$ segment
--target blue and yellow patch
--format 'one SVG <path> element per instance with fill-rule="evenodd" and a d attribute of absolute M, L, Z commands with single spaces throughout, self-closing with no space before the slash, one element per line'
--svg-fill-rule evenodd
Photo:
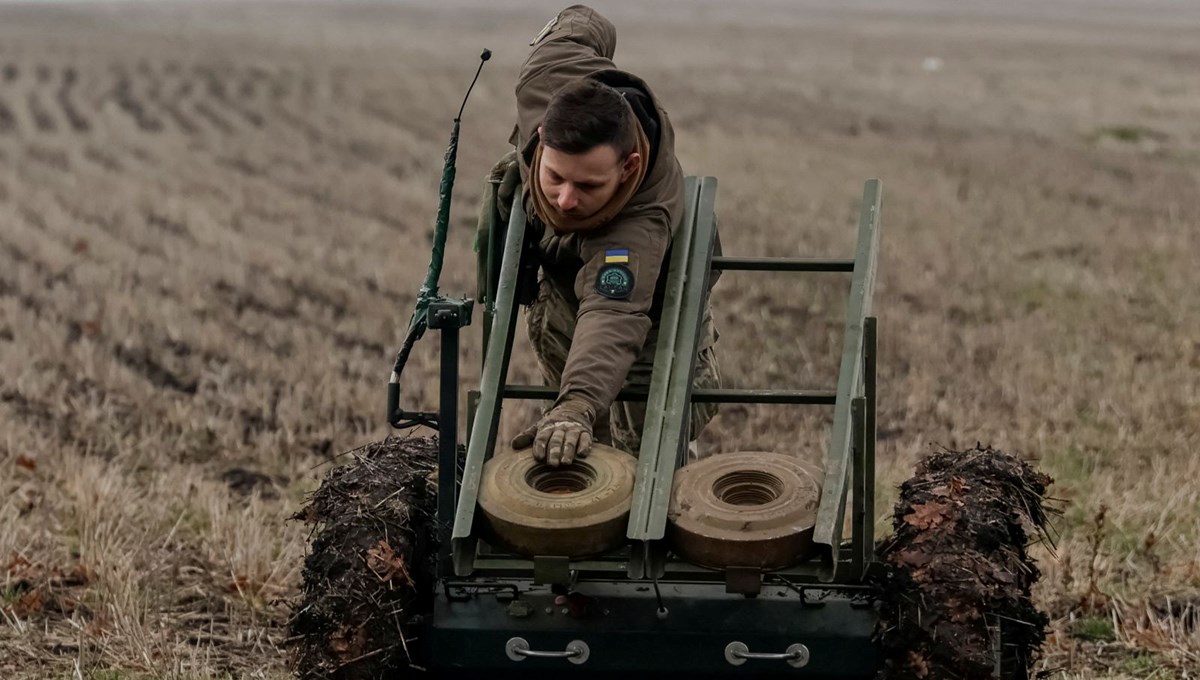
<path fill-rule="evenodd" d="M 629 253 L 628 249 L 610 249 L 605 251 L 605 263 L 608 264 L 629 263 Z"/>
<path fill-rule="evenodd" d="M 610 249 L 605 251 L 605 260 L 598 272 L 595 284 L 596 291 L 605 297 L 612 299 L 627 299 L 631 294 L 635 285 L 635 277 L 629 266 L 629 251 L 625 249 Z"/>

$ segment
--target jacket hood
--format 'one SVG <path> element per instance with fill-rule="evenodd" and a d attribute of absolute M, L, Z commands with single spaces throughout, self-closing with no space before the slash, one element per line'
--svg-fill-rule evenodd
<path fill-rule="evenodd" d="M 616 34 L 615 25 L 584 4 L 571 5 L 560 13 L 557 21 L 559 25 L 568 24 L 572 25 L 574 29 L 568 39 L 589 48 L 593 49 L 600 55 L 607 59 L 612 59 L 615 53 L 616 41 Z"/>

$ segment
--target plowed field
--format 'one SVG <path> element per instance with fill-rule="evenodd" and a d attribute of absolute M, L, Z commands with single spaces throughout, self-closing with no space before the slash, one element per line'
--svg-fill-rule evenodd
<path fill-rule="evenodd" d="M 484 46 L 495 52 L 467 106 L 444 291 L 473 291 L 473 217 L 483 175 L 503 151 L 514 119 L 512 85 L 530 39 L 558 8 L 545 3 L 182 3 L 0 3 L 0 678 L 279 677 L 285 672 L 282 601 L 294 595 L 307 535 L 287 519 L 339 453 L 383 436 L 383 386 L 426 265 L 442 154 L 452 118 Z M 600 7 L 618 26 L 617 63 L 650 81 L 671 114 L 685 171 L 718 176 L 722 236 L 728 254 L 842 257 L 851 252 L 862 181 L 879 176 L 886 190 L 877 309 L 881 333 L 879 527 L 886 528 L 895 486 L 932 447 L 988 444 L 1035 459 L 1058 481 L 1051 493 L 1068 500 L 1055 560 L 1043 550 L 1040 599 L 1055 627 L 1044 667 L 1075 677 L 1189 678 L 1200 669 L 1200 238 L 1200 12 L 1184 3 L 1008 3 L 992 9 L 939 1 L 872 3 L 682 0 L 650 4 L 619 0 Z M 725 277 L 715 293 L 722 371 L 736 387 L 829 387 L 835 380 L 847 281 L 738 274 Z M 700 440 L 709 451 L 783 449 L 818 461 L 828 436 L 829 412 L 728 406 Z M 412 406 L 436 406 L 436 342 L 426 341 L 410 362 L 405 397 Z M 476 378 L 480 345 L 473 333 L 464 353 L 468 382 Z M 512 380 L 535 381 L 531 354 L 522 352 Z M 508 414 L 506 432 L 533 414 L 529 404 Z"/>

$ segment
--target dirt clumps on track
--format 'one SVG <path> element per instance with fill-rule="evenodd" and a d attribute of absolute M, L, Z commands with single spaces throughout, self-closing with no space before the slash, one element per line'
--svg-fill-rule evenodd
<path fill-rule="evenodd" d="M 375 678 L 412 664 L 405 632 L 409 619 L 424 608 L 422 599 L 429 597 L 436 550 L 432 550 L 436 496 L 437 439 L 390 437 L 352 452 L 353 461 L 333 470 L 294 518 L 305 521 L 314 531 L 310 553 L 305 561 L 302 589 L 289 624 L 293 666 L 299 678 L 309 680 Z"/>
<path fill-rule="evenodd" d="M 1031 601 L 1031 587 L 1041 574 L 1026 549 L 1030 538 L 1044 538 L 1049 515 L 1056 510 L 1048 505 L 1045 493 L 1052 479 L 1018 458 L 989 447 L 978 446 L 968 451 L 940 451 L 918 464 L 915 476 L 903 484 L 894 511 L 894 535 L 881 544 L 880 558 L 888 567 L 882 579 L 881 619 L 878 634 L 886 664 L 883 676 L 891 680 L 928 679 L 981 679 L 994 677 L 999 649 L 1003 679 L 1025 678 L 1043 640 L 1048 619 Z"/>

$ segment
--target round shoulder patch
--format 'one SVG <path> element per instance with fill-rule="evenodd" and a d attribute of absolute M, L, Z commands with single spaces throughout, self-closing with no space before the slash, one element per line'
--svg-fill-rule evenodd
<path fill-rule="evenodd" d="M 596 281 L 595 288 L 598 293 L 610 299 L 627 299 L 634 288 L 634 275 L 628 267 L 622 264 L 606 264 L 599 270 Z"/>

